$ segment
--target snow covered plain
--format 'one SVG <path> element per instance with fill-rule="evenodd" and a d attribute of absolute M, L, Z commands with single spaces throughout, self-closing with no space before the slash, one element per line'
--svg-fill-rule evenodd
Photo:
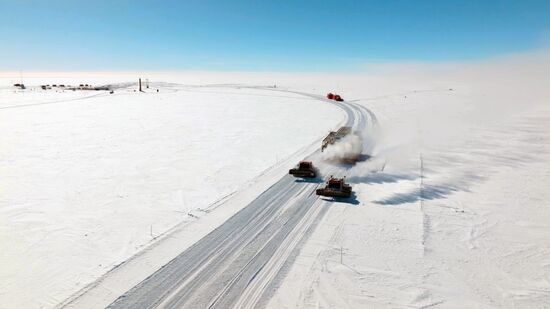
<path fill-rule="evenodd" d="M 282 271 L 266 291 L 274 297 L 262 304 L 270 308 L 546 308 L 550 300 L 550 249 L 549 208 L 550 156 L 549 57 L 537 54 L 471 64 L 385 66 L 366 74 L 207 73 L 150 75 L 151 80 L 176 82 L 181 85 L 159 84 L 160 94 L 136 94 L 122 90 L 115 92 L 116 105 L 108 95 L 74 101 L 15 108 L 9 106 L 76 99 L 68 94 L 24 98 L 8 89 L 3 89 L 0 113 L 2 130 L 0 159 L 2 177 L 9 180 L 0 195 L 2 260 L 0 297 L 3 307 L 52 307 L 135 253 L 140 252 L 130 263 L 115 269 L 90 288 L 79 303 L 63 303 L 78 308 L 106 305 L 237 211 L 283 175 L 289 166 L 318 147 L 314 142 L 343 119 L 340 111 L 329 105 L 284 93 L 246 89 L 227 84 L 277 85 L 281 88 L 317 94 L 332 90 L 342 94 L 346 100 L 369 107 L 380 121 L 379 132 L 368 137 L 365 150 L 374 155 L 373 160 L 361 162 L 348 173 L 360 204 L 320 202 L 327 210 L 322 220 L 286 262 Z M 88 82 L 99 84 L 130 81 L 133 75 L 87 75 Z M 230 169 L 224 177 L 196 173 L 211 163 L 218 170 Z M 235 105 L 247 107 L 246 114 L 234 114 L 226 107 Z M 214 126 L 224 127 L 210 134 L 194 132 Z M 154 242 L 149 234 L 151 225 L 155 235 L 173 228 Z M 243 120 L 226 126 L 228 113 Z M 188 144 L 189 129 L 199 138 Z M 257 169 L 242 171 L 243 162 Z M 298 117 L 307 112 L 315 114 L 309 119 Z M 424 165 L 421 189 L 420 157 Z M 207 84 L 226 84 L 213 87 L 193 87 Z M 242 182 L 234 183 L 234 176 L 240 173 Z M 184 106 L 197 113 L 192 117 Z M 163 133 L 161 138 L 150 127 Z"/>
<path fill-rule="evenodd" d="M 135 87 L 118 89 L 111 95 L 105 92 L 65 91 L 31 89 L 31 85 L 47 84 L 111 83 L 128 80 L 127 76 L 95 77 L 91 75 L 54 77 L 37 74 L 24 79 L 29 89 L 17 92 L 9 85 L 19 80 L 11 75 L 3 78 L 0 94 L 0 172 L 2 182 L 0 198 L 0 279 L 0 308 L 50 308 L 152 243 L 156 237 L 184 222 L 192 222 L 205 215 L 215 202 L 253 183 L 255 178 L 273 166 L 291 157 L 333 128 L 343 117 L 335 107 L 289 94 L 279 94 L 250 89 L 176 86 L 158 83 L 147 93 L 134 93 Z"/>
<path fill-rule="evenodd" d="M 293 265 L 288 265 L 284 279 L 267 308 L 550 308 L 550 193 L 547 188 L 550 182 L 550 108 L 548 82 L 550 78 L 550 58 L 544 55 L 531 55 L 468 65 L 398 68 L 383 82 L 378 78 L 364 79 L 365 84 L 348 82 L 345 97 L 367 106 L 375 112 L 381 124 L 372 153 L 377 158 L 384 158 L 386 166 L 383 172 L 373 173 L 369 162 L 361 163 L 350 172 L 349 179 L 358 195 L 360 206 L 334 203 L 295 259 Z M 423 186 L 420 178 L 421 158 L 423 162 Z M 393 81 L 389 90 L 388 80 Z"/>

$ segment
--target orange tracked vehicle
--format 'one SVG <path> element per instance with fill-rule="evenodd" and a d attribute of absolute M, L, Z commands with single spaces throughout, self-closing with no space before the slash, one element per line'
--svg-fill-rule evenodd
<path fill-rule="evenodd" d="M 312 162 L 308 161 L 302 161 L 294 168 L 289 170 L 289 174 L 290 174 L 296 177 L 309 178 L 315 178 L 317 174 L 316 168 L 313 166 Z"/>
<path fill-rule="evenodd" d="M 327 182 L 324 188 L 320 188 L 316 190 L 316 194 L 321 196 L 334 197 L 340 197 L 347 198 L 351 197 L 352 191 L 352 187 L 348 184 L 345 183 L 345 178 L 336 178 L 331 176 Z"/>

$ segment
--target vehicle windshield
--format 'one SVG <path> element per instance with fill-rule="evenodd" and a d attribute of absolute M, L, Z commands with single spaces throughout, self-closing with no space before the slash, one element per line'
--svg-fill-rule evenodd
<path fill-rule="evenodd" d="M 328 188 L 333 189 L 340 189 L 340 183 L 337 181 L 329 181 Z"/>

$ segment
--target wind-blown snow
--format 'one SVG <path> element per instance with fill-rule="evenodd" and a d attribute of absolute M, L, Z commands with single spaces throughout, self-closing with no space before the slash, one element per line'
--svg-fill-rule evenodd
<path fill-rule="evenodd" d="M 374 111 L 381 124 L 372 153 L 373 158 L 350 169 L 349 180 L 361 204 L 330 203 L 328 212 L 301 250 L 294 263 L 286 269 L 287 275 L 267 307 L 276 308 L 546 308 L 550 302 L 550 211 L 550 193 L 547 189 L 550 179 L 550 91 L 548 87 L 550 64 L 546 55 L 510 58 L 469 65 L 401 69 L 397 67 L 381 81 L 376 76 L 349 78 L 345 97 Z M 423 186 L 420 177 L 421 157 L 423 162 Z M 376 172 L 384 161 L 384 170 Z"/>
<path fill-rule="evenodd" d="M 360 135 L 350 134 L 345 136 L 339 140 L 335 143 L 327 147 L 322 154 L 322 159 L 330 161 L 335 161 L 342 160 L 359 156 L 362 152 L 363 148 L 363 143 Z"/>

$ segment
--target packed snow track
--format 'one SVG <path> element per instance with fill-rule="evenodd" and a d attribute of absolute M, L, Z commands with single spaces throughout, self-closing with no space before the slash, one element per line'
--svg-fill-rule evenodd
<path fill-rule="evenodd" d="M 314 195 L 319 182 L 302 182 L 287 174 L 248 205 L 206 236 L 144 280 L 116 299 L 107 308 L 250 308 L 262 306 L 269 297 L 280 271 L 312 227 L 328 208 L 330 204 Z M 376 125 L 376 118 L 368 109 L 350 102 L 333 103 L 322 96 L 298 92 L 293 93 L 336 104 L 347 114 L 345 126 L 351 126 L 355 130 L 364 130 Z M 325 170 L 336 176 L 345 175 L 345 168 L 336 166 L 326 166 Z M 265 88 L 266 91 L 286 91 L 275 89 Z M 309 156 L 319 156 L 319 150 Z"/>

